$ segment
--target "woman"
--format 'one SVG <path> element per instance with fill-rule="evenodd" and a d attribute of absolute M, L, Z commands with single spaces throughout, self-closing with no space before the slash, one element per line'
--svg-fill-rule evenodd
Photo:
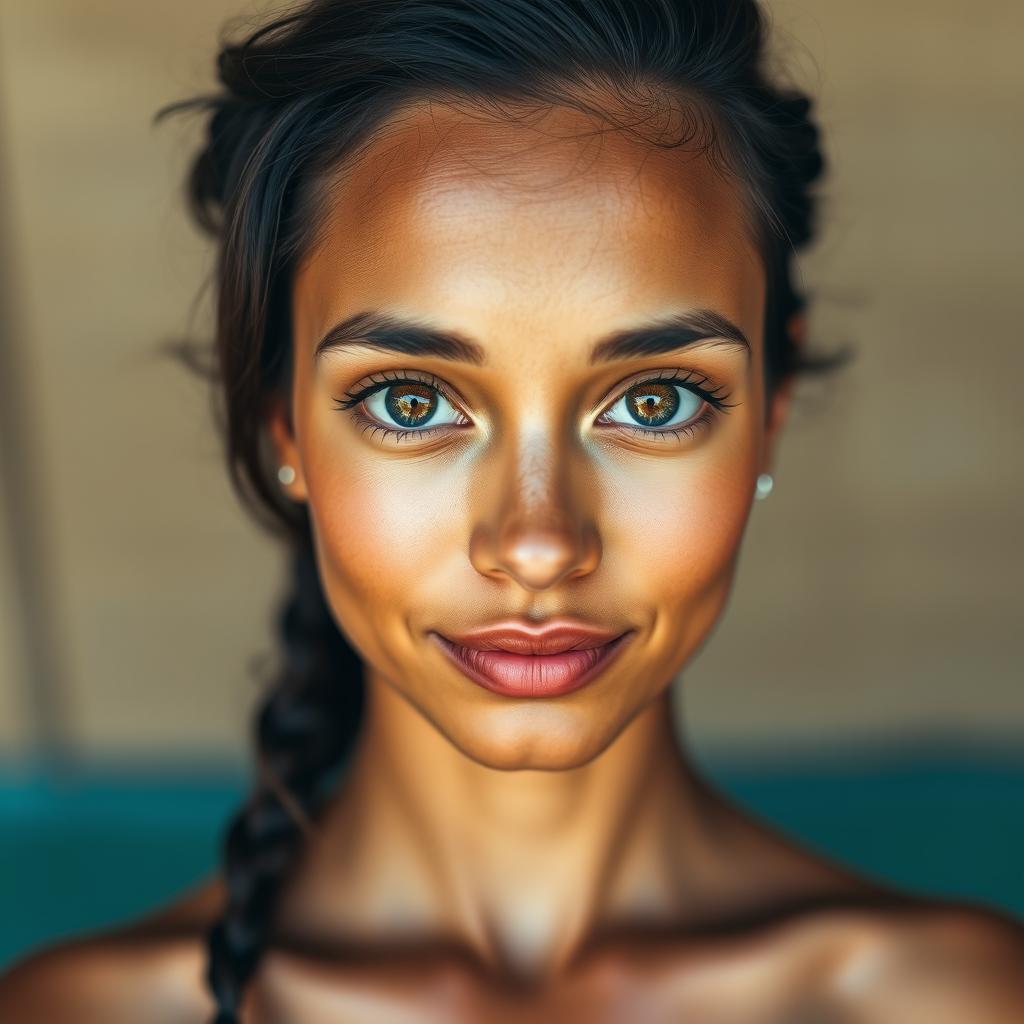
<path fill-rule="evenodd" d="M 252 510 L 294 550 L 294 592 L 280 617 L 284 664 L 257 717 L 259 781 L 228 832 L 223 872 L 180 902 L 129 926 L 40 953 L 17 966 L 0 986 L 3 1021 L 408 1021 L 1007 1022 L 1024 1020 L 1024 936 L 1018 923 L 979 907 L 920 900 L 823 860 L 747 815 L 699 776 L 673 730 L 668 685 L 706 641 L 725 607 L 752 501 L 770 493 L 773 455 L 797 373 L 829 365 L 804 350 L 804 298 L 793 286 L 793 253 L 812 238 L 821 156 L 807 98 L 766 78 L 762 15 L 751 0 L 335 0 L 308 4 L 220 52 L 221 94 L 180 106 L 210 109 L 209 136 L 189 182 L 197 218 L 219 239 L 217 368 L 231 477 Z"/>

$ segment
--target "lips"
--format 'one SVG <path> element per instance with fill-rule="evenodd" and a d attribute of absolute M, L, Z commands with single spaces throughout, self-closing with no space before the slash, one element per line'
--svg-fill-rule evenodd
<path fill-rule="evenodd" d="M 430 635 L 453 663 L 473 681 L 494 692 L 517 697 L 555 696 L 570 692 L 586 684 L 603 672 L 632 635 L 632 631 L 612 632 L 587 625 L 574 624 L 557 624 L 540 628 L 512 623 L 505 625 L 445 636 L 435 632 Z"/>

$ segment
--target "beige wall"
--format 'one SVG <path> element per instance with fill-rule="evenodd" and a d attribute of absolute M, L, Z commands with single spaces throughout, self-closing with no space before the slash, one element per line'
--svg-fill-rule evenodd
<path fill-rule="evenodd" d="M 42 508 L 54 564 L 51 609 L 59 628 L 68 719 L 73 742 L 86 753 L 236 752 L 242 744 L 247 660 L 270 642 L 266 618 L 278 557 L 237 510 L 227 486 L 203 388 L 154 352 L 163 339 L 189 330 L 188 312 L 208 263 L 205 247 L 184 221 L 178 187 L 195 134 L 180 123 L 153 129 L 150 120 L 158 106 L 206 84 L 213 42 L 228 5 L 49 2 L 3 6 L 0 35 L 9 174 L 7 190 L 20 286 L 17 292 L 35 435 L 45 470 Z"/>
<path fill-rule="evenodd" d="M 15 585 L 15 575 L 9 543 L 0 544 L 0 758 L 17 757 L 25 754 L 29 738 L 29 710 L 26 704 L 27 695 L 20 683 L 25 677 L 26 667 L 23 662 L 23 649 Z M 4 477 L 0 475 L 0 517 L 4 517 L 8 487 Z M 5 537 L 7 525 L 5 518 L 0 518 L 0 529 Z"/>
<path fill-rule="evenodd" d="M 779 0 L 771 6 L 788 66 L 818 96 L 831 162 L 821 243 L 802 266 L 816 297 L 811 329 L 823 342 L 856 341 L 860 360 L 830 385 L 807 387 L 782 450 L 773 497 L 755 507 L 731 609 L 683 682 L 688 730 L 697 746 L 775 744 L 784 750 L 870 735 L 896 737 L 936 730 L 1012 741 L 1024 731 L 1019 615 L 1022 408 L 1021 288 L 1024 71 L 1016 47 L 1024 36 L 1024 9 L 1005 0 L 957 4 Z M 206 247 L 187 225 L 178 188 L 195 132 L 183 124 L 149 126 L 157 107 L 207 85 L 217 31 L 224 17 L 253 11 L 236 0 L 183 0 L 159 4 L 43 0 L 0 7 L 0 64 L 8 263 L 39 483 L 28 499 L 47 545 L 48 623 L 57 649 L 70 742 L 85 754 L 234 755 L 242 750 L 251 691 L 245 664 L 271 646 L 270 614 L 279 572 L 278 553 L 245 519 L 229 493 L 202 387 L 152 353 L 163 338 L 189 330 L 188 309 L 210 260 Z M 0 755 L 16 752 L 30 734 L 24 659 L 8 608 L 17 599 L 8 552 L 0 551 Z"/>

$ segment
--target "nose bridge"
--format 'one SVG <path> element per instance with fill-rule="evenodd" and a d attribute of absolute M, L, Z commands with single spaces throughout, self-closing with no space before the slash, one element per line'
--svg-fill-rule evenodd
<path fill-rule="evenodd" d="M 517 446 L 511 469 L 513 479 L 511 491 L 521 514 L 539 522 L 548 516 L 553 526 L 565 520 L 569 486 L 565 452 L 560 453 L 550 434 L 533 427 L 529 432 L 525 431 Z"/>
<path fill-rule="evenodd" d="M 471 547 L 471 558 L 478 571 L 489 576 L 509 575 L 529 590 L 547 589 L 565 578 L 592 572 L 600 560 L 600 544 L 585 498 L 574 486 L 571 448 L 559 444 L 550 429 L 522 427 L 499 462 L 497 484 L 484 516 L 475 526 Z"/>

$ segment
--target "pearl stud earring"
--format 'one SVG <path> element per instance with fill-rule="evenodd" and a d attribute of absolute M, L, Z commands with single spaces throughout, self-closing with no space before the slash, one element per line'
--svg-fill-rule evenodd
<path fill-rule="evenodd" d="M 279 467 L 277 473 L 278 479 L 282 484 L 287 486 L 294 482 L 296 475 L 294 468 L 290 465 L 284 464 Z"/>
<path fill-rule="evenodd" d="M 771 493 L 774 485 L 774 481 L 772 475 L 767 473 L 762 473 L 757 477 L 755 492 L 755 498 L 758 500 L 763 500 Z"/>

